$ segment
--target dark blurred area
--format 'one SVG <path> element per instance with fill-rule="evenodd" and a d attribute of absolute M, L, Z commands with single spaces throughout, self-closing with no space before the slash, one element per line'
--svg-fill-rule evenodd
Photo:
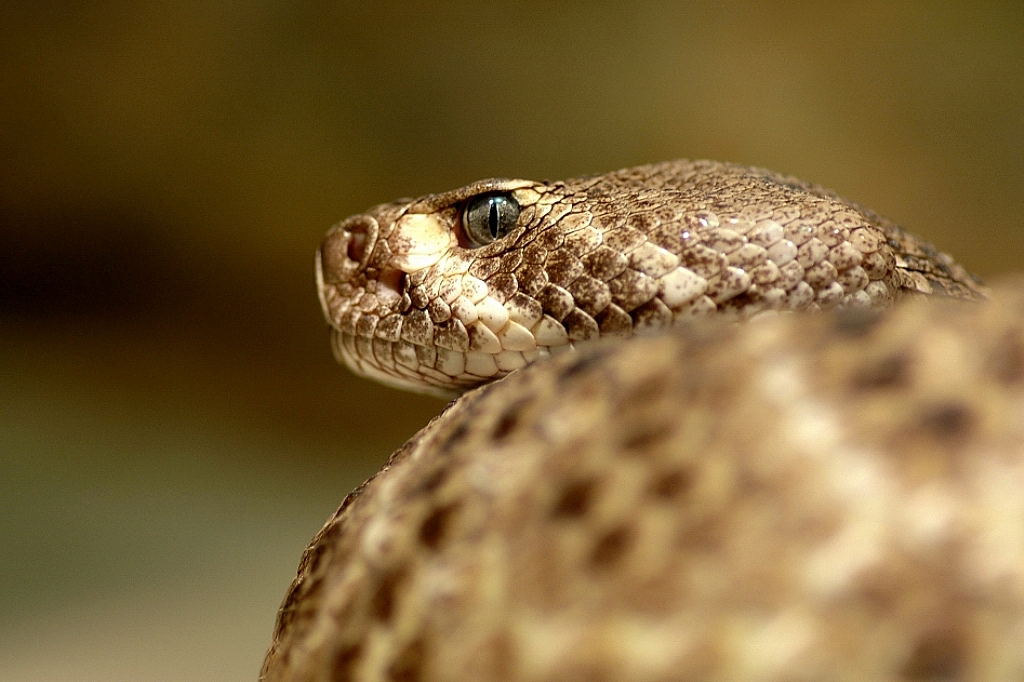
<path fill-rule="evenodd" d="M 0 678 L 23 680 L 253 679 L 270 638 L 274 614 L 306 542 L 345 495 L 444 404 L 358 380 L 334 364 L 313 287 L 312 256 L 322 232 L 335 221 L 377 202 L 444 189 L 489 176 L 557 178 L 677 157 L 713 158 L 765 166 L 823 183 L 932 239 L 985 277 L 1020 268 L 1024 185 L 1024 15 L 1018 2 L 869 2 L 834 4 L 670 2 L 502 3 L 128 3 L 112 0 L 81 5 L 6 3 L 0 11 L 0 164 L 0 506 L 0 579 Z"/>

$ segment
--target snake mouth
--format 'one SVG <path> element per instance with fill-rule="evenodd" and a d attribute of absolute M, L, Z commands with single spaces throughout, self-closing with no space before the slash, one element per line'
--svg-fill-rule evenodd
<path fill-rule="evenodd" d="M 395 339 L 383 338 L 372 333 L 364 334 L 357 330 L 343 330 L 332 325 L 331 332 L 332 349 L 336 359 L 355 373 L 398 388 L 444 397 L 451 397 L 471 388 L 502 377 L 537 360 L 562 351 L 572 349 L 570 345 L 555 348 L 539 347 L 526 351 L 505 350 L 495 353 L 450 350 L 433 345 L 423 345 L 401 338 Z"/>
<path fill-rule="evenodd" d="M 465 354 L 416 344 L 403 340 L 393 341 L 377 337 L 362 336 L 331 327 L 332 350 L 337 361 L 345 365 L 353 372 L 393 387 L 445 398 L 451 398 L 468 389 L 498 377 L 473 375 L 461 370 L 455 375 L 448 374 L 438 367 L 448 368 L 450 372 L 459 365 L 465 367 Z"/>

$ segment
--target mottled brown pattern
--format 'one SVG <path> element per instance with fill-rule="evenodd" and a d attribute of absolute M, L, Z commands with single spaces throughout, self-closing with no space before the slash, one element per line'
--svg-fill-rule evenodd
<path fill-rule="evenodd" d="M 888 222 L 819 188 L 765 171 L 710 162 L 677 161 L 558 183 L 488 180 L 447 193 L 381 206 L 344 222 L 327 235 L 317 260 L 321 298 L 340 357 L 358 372 L 405 387 L 452 392 L 505 376 L 465 395 L 394 454 L 382 472 L 351 494 L 310 544 L 282 607 L 262 675 L 267 680 L 358 680 L 1011 679 L 1024 676 L 1024 502 L 1024 427 L 1016 417 L 1024 404 L 1024 293 L 1018 284 L 992 304 L 918 300 L 884 317 L 870 311 L 916 293 L 980 299 L 982 287 L 952 260 Z M 510 191 L 522 207 L 519 227 L 490 245 L 470 249 L 459 223 L 463 202 L 495 189 Z M 770 310 L 819 311 L 841 307 L 842 315 L 758 316 Z M 573 348 L 581 350 L 515 371 L 536 359 Z M 657 331 L 658 335 L 615 344 L 610 338 Z M 679 321 L 711 316 L 700 324 L 680 326 Z"/>
<path fill-rule="evenodd" d="M 501 376 L 536 359 L 605 335 L 626 336 L 717 312 L 745 318 L 770 310 L 821 310 L 838 306 L 884 306 L 907 294 L 936 293 L 970 299 L 981 292 L 978 282 L 947 256 L 880 217 L 817 186 L 765 170 L 707 161 L 673 161 L 565 181 L 487 180 L 445 193 L 382 205 L 342 222 L 327 234 L 317 260 L 321 301 L 333 331 L 336 354 L 357 372 L 403 387 L 450 395 Z M 499 190 L 510 192 L 522 207 L 517 227 L 506 236 L 481 248 L 472 248 L 461 224 L 464 203 L 481 194 Z"/>
<path fill-rule="evenodd" d="M 997 286 L 992 301 L 976 304 L 921 298 L 881 313 L 863 310 L 767 317 L 738 326 L 712 320 L 624 343 L 604 341 L 532 366 L 464 395 L 392 457 L 383 472 L 350 497 L 312 542 L 282 608 L 263 674 L 266 680 L 390 679 L 475 680 L 1005 680 L 1024 679 L 1024 379 L 1024 281 Z"/>

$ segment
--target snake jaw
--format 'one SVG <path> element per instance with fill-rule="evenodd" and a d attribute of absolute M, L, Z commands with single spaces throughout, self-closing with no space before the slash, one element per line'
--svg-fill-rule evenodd
<path fill-rule="evenodd" d="M 354 374 L 365 377 L 394 388 L 449 399 L 456 397 L 462 389 L 436 385 L 425 383 L 422 378 L 409 378 L 398 375 L 395 371 L 376 364 L 357 352 L 352 352 L 357 344 L 357 337 L 335 328 L 331 328 L 331 346 L 334 357 L 337 362 L 344 365 Z"/>

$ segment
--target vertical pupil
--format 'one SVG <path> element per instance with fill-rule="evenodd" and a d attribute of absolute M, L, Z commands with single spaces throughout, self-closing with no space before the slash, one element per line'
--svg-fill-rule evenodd
<path fill-rule="evenodd" d="M 490 199 L 489 203 L 488 224 L 489 230 L 492 237 L 497 238 L 499 233 L 499 210 L 498 205 L 500 200 L 495 197 Z"/>
<path fill-rule="evenodd" d="M 463 208 L 461 219 L 464 236 L 473 243 L 469 248 L 476 248 L 494 242 L 509 233 L 516 225 L 521 208 L 517 201 L 508 194 L 488 193 L 472 198 Z"/>

